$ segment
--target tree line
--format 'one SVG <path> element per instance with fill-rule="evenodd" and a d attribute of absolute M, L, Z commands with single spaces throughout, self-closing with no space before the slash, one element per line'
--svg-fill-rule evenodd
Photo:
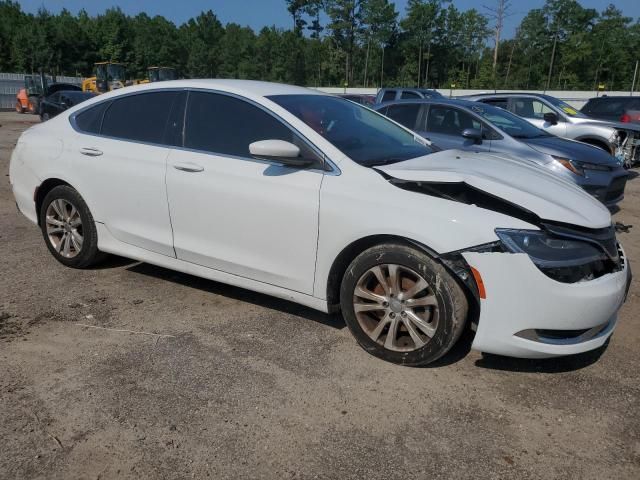
<path fill-rule="evenodd" d="M 126 63 L 130 78 L 144 78 L 148 66 L 172 66 L 184 77 L 217 77 L 258 79 L 312 86 L 423 86 L 437 88 L 526 89 L 576 89 L 593 90 L 603 83 L 608 90 L 629 90 L 640 50 L 640 24 L 611 4 L 601 11 L 583 7 L 575 0 L 547 0 L 542 8 L 530 10 L 521 21 L 513 38 L 501 39 L 500 32 L 511 4 L 498 0 L 498 8 L 459 10 L 450 0 L 409 0 L 405 12 L 398 12 L 393 1 L 385 0 L 283 0 L 292 21 L 289 29 L 266 26 L 257 32 L 236 22 L 223 25 L 211 9 L 178 26 L 162 16 L 126 15 L 117 7 L 92 17 L 82 9 L 76 16 L 67 10 L 54 14 L 43 8 L 34 14 L 24 12 L 16 1 L 0 0 L 0 71 L 31 73 L 42 71 L 58 75 L 92 75 L 94 61 L 114 61 Z"/>

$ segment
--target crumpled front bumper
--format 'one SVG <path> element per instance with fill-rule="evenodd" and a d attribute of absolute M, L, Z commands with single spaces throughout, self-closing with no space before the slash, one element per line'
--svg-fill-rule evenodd
<path fill-rule="evenodd" d="M 558 282 L 548 277 L 537 268 L 526 254 L 465 252 L 463 255 L 468 264 L 480 272 L 487 297 L 480 300 L 480 314 L 478 326 L 472 348 L 484 352 L 524 358 L 542 358 L 582 353 L 599 347 L 604 344 L 615 328 L 618 311 L 624 302 L 632 273 L 625 257 L 623 270 L 608 274 L 594 280 L 570 284 Z"/>

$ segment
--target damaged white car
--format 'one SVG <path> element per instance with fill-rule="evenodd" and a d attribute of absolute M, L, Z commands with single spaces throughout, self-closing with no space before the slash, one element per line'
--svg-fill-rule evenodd
<path fill-rule="evenodd" d="M 11 157 L 10 179 L 19 210 L 41 228 L 44 241 L 55 259 L 68 266 L 82 269 L 96 263 L 104 253 L 112 253 L 290 300 L 326 312 L 339 308 L 358 343 L 373 355 L 404 365 L 424 365 L 446 354 L 467 326 L 476 330 L 472 347 L 480 351 L 522 357 L 549 357 L 583 352 L 603 345 L 613 331 L 630 282 L 630 269 L 606 208 L 581 189 L 540 168 L 500 155 L 455 151 L 436 151 L 424 139 L 377 113 L 346 100 L 297 87 L 249 81 L 217 80 L 183 80 L 126 88 L 100 96 L 24 132 Z"/>

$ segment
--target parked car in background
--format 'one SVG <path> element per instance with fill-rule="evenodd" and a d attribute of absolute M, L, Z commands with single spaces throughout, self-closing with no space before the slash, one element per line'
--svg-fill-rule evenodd
<path fill-rule="evenodd" d="M 374 105 L 376 99 L 375 95 L 361 94 L 339 94 L 338 96 L 355 102 L 369 107 Z"/>
<path fill-rule="evenodd" d="M 640 97 L 624 96 L 604 96 L 600 97 L 592 98 L 579 110 L 589 117 L 603 120 L 626 123 L 640 123 Z"/>
<path fill-rule="evenodd" d="M 549 95 L 525 93 L 498 93 L 467 96 L 461 98 L 480 102 L 503 108 L 524 118 L 536 126 L 558 136 L 576 140 L 596 146 L 614 155 L 627 169 L 640 162 L 640 125 L 595 119 L 589 117 L 565 102 Z"/>
<path fill-rule="evenodd" d="M 409 99 L 436 98 L 443 97 L 440 93 L 435 90 L 420 88 L 381 88 L 377 94 L 375 103 L 379 104 L 384 102 L 396 100 Z"/>
<path fill-rule="evenodd" d="M 40 117 L 43 122 L 82 102 L 94 97 L 97 94 L 90 92 L 83 92 L 79 90 L 60 90 L 44 98 L 40 103 Z"/>
<path fill-rule="evenodd" d="M 435 152 L 425 138 L 354 102 L 300 87 L 242 80 L 185 80 L 140 85 L 106 93 L 22 133 L 12 154 L 9 168 L 11 186 L 20 212 L 40 227 L 46 247 L 61 264 L 76 268 L 90 267 L 104 251 L 279 297 L 326 312 L 340 308 L 350 331 L 367 352 L 389 361 L 407 365 L 425 365 L 446 354 L 470 322 L 476 331 L 472 347 L 481 351 L 521 357 L 548 357 L 578 353 L 601 347 L 612 334 L 630 282 L 630 269 L 607 209 L 587 193 L 549 171 L 506 156 L 459 150 Z M 296 348 L 289 332 L 283 331 L 281 343 L 273 348 Z"/>
<path fill-rule="evenodd" d="M 578 185 L 609 207 L 613 207 L 623 199 L 628 173 L 613 156 L 602 150 L 587 144 L 562 138 L 552 135 L 504 109 L 463 100 L 450 100 L 442 98 L 436 99 L 390 102 L 377 106 L 376 110 L 434 142 L 439 148 L 502 153 L 508 154 L 523 162 L 534 163 L 560 177 Z"/>

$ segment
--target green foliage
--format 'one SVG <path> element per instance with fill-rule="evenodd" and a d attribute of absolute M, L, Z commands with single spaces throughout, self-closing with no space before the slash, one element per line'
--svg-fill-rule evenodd
<path fill-rule="evenodd" d="M 547 0 L 541 8 L 530 10 L 522 20 L 515 36 L 501 41 L 497 66 L 493 71 L 492 49 L 488 47 L 492 28 L 486 16 L 474 8 L 460 12 L 450 0 L 409 0 L 400 20 L 393 0 L 283 0 L 283 7 L 290 15 L 291 27 L 287 30 L 267 26 L 258 32 L 237 24 L 223 25 L 211 9 L 178 26 L 161 16 L 150 17 L 144 13 L 131 17 L 116 8 L 110 8 L 92 18 L 84 10 L 75 15 L 66 10 L 54 15 L 43 8 L 35 14 L 24 13 L 16 0 L 0 0 L 0 71 L 35 72 L 90 76 L 96 61 L 116 61 L 126 63 L 130 78 L 145 78 L 149 66 L 171 66 L 183 77 L 222 77 L 266 80 L 315 86 L 369 86 L 394 85 L 448 88 L 453 83 L 459 88 L 482 88 L 542 89 L 548 82 L 551 89 L 594 89 L 603 82 L 609 90 L 629 88 L 640 49 L 640 25 L 611 4 L 601 11 L 582 7 L 577 0 Z"/>

